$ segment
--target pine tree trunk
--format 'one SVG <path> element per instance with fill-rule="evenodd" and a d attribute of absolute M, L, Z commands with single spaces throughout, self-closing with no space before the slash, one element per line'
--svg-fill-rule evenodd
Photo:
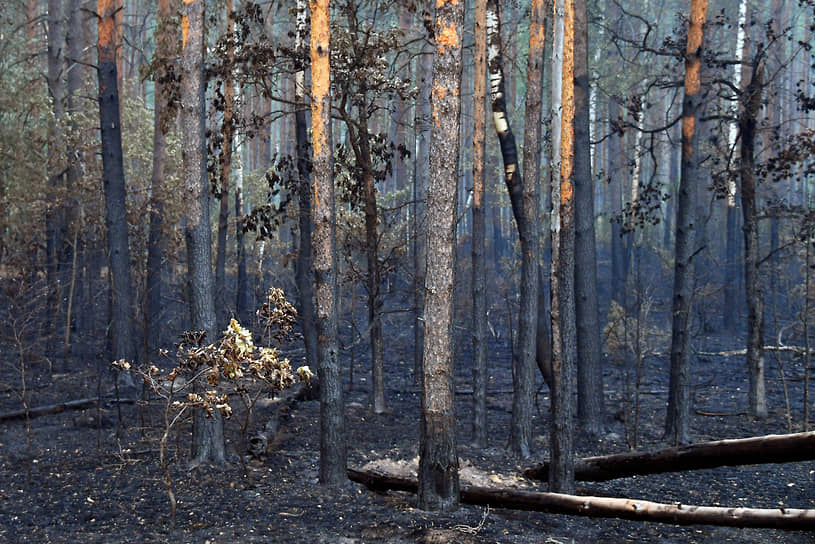
<path fill-rule="evenodd" d="M 485 181 L 484 167 L 485 163 L 486 101 L 486 52 L 487 46 L 486 23 L 486 0 L 477 0 L 475 7 L 475 32 L 473 114 L 473 166 L 472 243 L 472 278 L 473 324 L 472 334 L 473 352 L 473 443 L 480 448 L 486 448 L 488 444 L 487 409 L 487 391 L 488 371 L 487 362 L 486 267 L 484 251 L 485 247 L 485 215 L 484 211 Z"/>
<path fill-rule="evenodd" d="M 427 247 L 425 320 L 427 324 L 423 348 L 422 405 L 420 432 L 420 454 L 418 474 L 418 506 L 425 510 L 455 511 L 459 503 L 459 488 L 452 364 L 452 312 L 456 186 L 459 149 L 460 109 L 461 105 L 459 93 L 462 67 L 462 35 L 464 20 L 464 4 L 455 0 L 437 0 L 435 25 L 436 37 L 436 50 L 433 57 L 433 125 L 430 152 L 431 177 L 428 192 L 426 241 Z"/>
<path fill-rule="evenodd" d="M 597 281 L 594 197 L 594 181 L 591 170 L 591 156 L 589 124 L 588 24 L 586 0 L 575 0 L 575 65 L 574 176 L 575 198 L 575 294 L 577 333 L 578 395 L 578 418 L 582 426 L 591 434 L 599 434 L 603 428 L 604 400 Z"/>
<path fill-rule="evenodd" d="M 187 136 L 182 141 L 183 176 L 182 180 L 186 214 L 185 227 L 190 315 L 193 330 L 206 332 L 205 342 L 217 342 L 216 316 L 213 295 L 213 283 L 209 202 L 209 187 L 206 175 L 204 120 L 204 25 L 204 0 L 189 0 L 184 2 L 181 13 L 182 42 L 181 61 L 181 117 L 182 133 Z M 222 465 L 226 463 L 223 422 L 218 411 L 210 418 L 205 417 L 200 411 L 196 411 L 192 453 L 192 466 L 208 463 Z"/>
<path fill-rule="evenodd" d="M 702 55 L 703 27 L 707 8 L 707 0 L 691 0 L 691 14 L 687 42 L 685 65 L 685 94 L 682 107 L 682 155 L 676 219 L 674 282 L 673 292 L 669 395 L 664 439 L 676 445 L 690 442 L 691 395 L 690 374 L 690 329 L 689 324 L 693 283 L 693 259 L 696 225 L 695 210 L 696 196 L 700 179 L 698 149 L 699 138 L 696 126 L 698 113 L 701 107 L 702 97 L 700 82 Z"/>
<path fill-rule="evenodd" d="M 318 373 L 320 381 L 320 459 L 319 478 L 322 485 L 333 487 L 343 485 L 347 480 L 347 465 L 342 384 L 339 364 L 337 274 L 335 242 L 335 204 L 332 157 L 331 126 L 329 0 L 310 0 L 311 19 L 312 113 L 313 169 L 314 197 L 312 213 L 314 264 L 318 345 Z"/>
<path fill-rule="evenodd" d="M 552 390 L 552 406 L 550 489 L 559 493 L 570 493 L 574 488 L 573 419 L 574 368 L 576 355 L 576 338 L 574 308 L 574 191 L 572 179 L 574 98 L 573 91 L 573 56 L 574 10 L 570 0 L 555 3 L 555 26 L 553 50 L 552 97 L 553 158 L 552 203 L 552 251 L 551 292 L 553 385 Z"/>
<path fill-rule="evenodd" d="M 130 270 L 130 254 L 128 240 L 128 226 L 126 210 L 126 196 L 119 111 L 119 104 L 113 35 L 113 8 L 109 0 L 98 0 L 98 11 L 100 15 L 98 21 L 98 74 L 100 117 L 107 237 L 112 284 L 113 358 L 134 362 L 136 356 L 132 316 L 134 311 Z"/>
<path fill-rule="evenodd" d="M 168 89 L 165 82 L 175 58 L 178 27 L 172 14 L 170 0 L 160 0 L 158 4 L 156 37 L 156 70 L 154 96 L 154 116 L 153 167 L 151 181 L 151 202 L 146 279 L 146 313 L 147 354 L 150 358 L 162 344 L 162 333 L 165 328 L 164 323 L 162 298 L 163 286 L 163 211 L 165 194 L 166 133 L 175 121 L 175 109 L 168 106 Z"/>

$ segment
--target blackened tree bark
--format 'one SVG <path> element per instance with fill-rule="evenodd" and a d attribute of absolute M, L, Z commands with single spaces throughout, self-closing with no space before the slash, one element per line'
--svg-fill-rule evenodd
<path fill-rule="evenodd" d="M 154 63 L 155 76 L 154 107 L 155 120 L 154 131 L 150 205 L 150 217 L 146 281 L 146 340 L 148 357 L 152 356 L 162 344 L 162 332 L 165 328 L 162 301 L 164 267 L 163 262 L 163 209 L 166 196 L 165 190 L 166 136 L 176 118 L 176 109 L 168 102 L 173 99 L 175 84 L 175 74 L 174 65 L 177 47 L 178 26 L 171 10 L 170 0 L 159 0 L 158 5 L 157 18 L 158 22 L 155 35 L 156 47 Z"/>
<path fill-rule="evenodd" d="M 473 345 L 473 442 L 477 447 L 486 448 L 488 444 L 487 421 L 487 383 L 488 379 L 487 356 L 487 330 L 485 242 L 485 215 L 484 211 L 485 183 L 484 167 L 485 163 L 486 101 L 486 52 L 487 46 L 486 23 L 486 0 L 477 0 L 475 4 L 475 30 L 473 112 L 473 164 L 472 245 L 472 282 L 473 316 L 472 341 Z"/>
<path fill-rule="evenodd" d="M 572 180 L 574 99 L 573 82 L 574 9 L 571 0 L 563 0 L 555 3 L 555 26 L 553 47 L 552 100 L 553 151 L 552 212 L 551 310 L 552 328 L 552 420 L 550 444 L 550 489 L 555 492 L 570 493 L 574 490 L 573 422 L 574 370 L 576 354 L 576 343 L 574 291 L 574 189 Z"/>
<path fill-rule="evenodd" d="M 764 60 L 759 55 L 754 61 L 750 80 L 743 94 L 739 126 L 741 137 L 740 162 L 741 198 L 743 221 L 745 290 L 747 306 L 747 335 L 746 356 L 750 382 L 749 399 L 750 415 L 763 418 L 768 415 L 765 384 L 765 362 L 763 346 L 764 310 L 764 300 L 759 281 L 760 277 L 759 235 L 756 204 L 755 143 L 757 118 L 761 109 L 763 84 Z"/>
<path fill-rule="evenodd" d="M 416 168 L 414 178 L 414 200 L 415 204 L 413 216 L 414 232 L 413 272 L 414 336 L 414 381 L 417 385 L 421 378 L 424 324 L 424 312 L 425 244 L 426 189 L 429 183 L 430 169 L 431 107 L 431 93 L 433 65 L 433 36 L 429 35 L 424 41 L 421 56 L 417 67 L 419 83 L 416 111 Z M 429 20 L 434 12 L 434 0 L 426 0 L 423 15 Z"/>
<path fill-rule="evenodd" d="M 329 0 L 310 0 L 311 31 L 312 103 L 312 130 L 314 199 L 312 211 L 313 225 L 312 241 L 315 279 L 318 346 L 318 368 L 320 383 L 320 461 L 319 478 L 323 485 L 333 487 L 343 485 L 347 480 L 347 463 L 342 386 L 338 355 L 338 312 L 335 237 L 335 206 L 331 136 L 331 97 L 330 93 L 331 71 L 330 65 Z"/>
<path fill-rule="evenodd" d="M 225 0 L 227 44 L 225 69 L 223 75 L 223 87 L 224 107 L 222 127 L 222 143 L 219 159 L 219 186 L 220 191 L 216 259 L 215 280 L 215 295 L 217 299 L 216 309 L 217 321 L 219 330 L 225 327 L 230 306 L 226 291 L 226 276 L 225 269 L 227 240 L 229 223 L 229 196 L 232 167 L 234 132 L 234 84 L 232 72 L 234 64 L 235 50 L 233 0 Z"/>
<path fill-rule="evenodd" d="M 505 181 L 510 197 L 513 212 L 519 235 L 522 257 L 521 284 L 521 297 L 518 356 L 513 362 L 513 402 L 510 432 L 509 449 L 521 458 L 529 458 L 532 430 L 532 416 L 535 384 L 534 377 L 537 322 L 538 283 L 537 260 L 537 232 L 533 223 L 537 204 L 534 183 L 528 183 L 525 188 L 520 172 L 514 135 L 509 125 L 506 105 L 500 23 L 500 3 L 496 0 L 487 0 L 488 55 L 491 103 L 494 123 L 500 144 L 504 167 Z"/>
<path fill-rule="evenodd" d="M 368 296 L 368 320 L 371 331 L 370 336 L 372 363 L 372 409 L 375 414 L 385 413 L 386 405 L 384 387 L 384 361 L 381 316 L 381 299 L 380 295 L 381 271 L 379 260 L 379 252 L 378 215 L 375 182 L 370 144 L 367 111 L 359 111 L 359 129 L 356 135 L 356 145 L 354 145 L 353 131 L 349 131 L 352 135 L 352 146 L 354 147 L 358 165 L 362 167 L 365 226 L 365 245 L 367 265 L 366 281 Z M 365 109 L 368 101 L 363 92 L 361 103 Z"/>
<path fill-rule="evenodd" d="M 575 296 L 577 329 L 578 401 L 578 418 L 582 426 L 591 434 L 599 434 L 603 429 L 604 401 L 597 282 L 594 198 L 594 181 L 591 170 L 591 155 L 589 125 L 589 97 L 587 0 L 575 0 L 574 63 L 574 95 L 575 107 L 574 130 L 575 244 Z"/>
<path fill-rule="evenodd" d="M 134 309 L 133 305 L 126 207 L 126 192 L 124 175 L 116 65 L 114 43 L 114 9 L 111 0 L 98 0 L 97 6 L 98 20 L 98 79 L 102 153 L 107 235 L 112 287 L 113 355 L 115 359 L 136 362 L 135 337 L 132 317 Z"/>
<path fill-rule="evenodd" d="M 298 222 L 299 240 L 295 278 L 299 295 L 299 314 L 303 333 L 307 364 L 313 368 L 317 368 L 317 332 L 315 326 L 315 314 L 312 263 L 312 217 L 310 156 L 311 150 L 308 142 L 305 93 L 305 61 L 307 53 L 306 44 L 308 37 L 308 8 L 306 0 L 297 0 L 296 41 L 297 63 L 295 77 L 295 126 L 297 163 L 299 179 L 299 188 L 298 192 L 299 212 Z"/>
<path fill-rule="evenodd" d="M 215 309 L 214 305 L 209 204 L 209 189 L 206 173 L 204 118 L 204 95 L 205 91 L 204 74 L 205 15 L 204 0 L 184 0 L 181 12 L 182 43 L 181 58 L 181 116 L 182 132 L 185 136 L 182 142 L 183 182 L 183 195 L 186 212 L 185 235 L 187 254 L 189 301 L 192 326 L 195 331 L 205 331 L 207 342 L 215 342 L 217 334 Z M 192 466 L 208 463 L 221 465 L 226 463 L 223 422 L 218 411 L 208 419 L 198 410 L 195 418 L 192 455 Z"/>
<path fill-rule="evenodd" d="M 682 152 L 680 182 L 676 215 L 675 256 L 672 313 L 672 330 L 669 393 L 665 432 L 665 439 L 675 445 L 689 442 L 691 410 L 689 322 L 693 284 L 693 270 L 692 263 L 696 227 L 695 208 L 696 196 L 700 179 L 699 169 L 697 117 L 702 101 L 700 78 L 702 58 L 703 26 L 705 21 L 708 0 L 691 0 L 689 25 L 685 61 L 684 97 L 682 107 Z"/>
<path fill-rule="evenodd" d="M 432 89 L 433 123 L 431 145 L 431 175 L 428 194 L 426 239 L 427 247 L 425 316 L 426 324 L 423 349 L 422 404 L 420 435 L 420 456 L 418 474 L 418 504 L 421 509 L 449 511 L 456 509 L 459 503 L 459 485 L 452 366 L 452 310 L 456 189 L 460 126 L 460 91 L 462 64 L 462 35 L 464 20 L 464 3 L 456 0 L 437 0 L 434 25 L 436 48 L 433 63 L 433 84 Z"/>

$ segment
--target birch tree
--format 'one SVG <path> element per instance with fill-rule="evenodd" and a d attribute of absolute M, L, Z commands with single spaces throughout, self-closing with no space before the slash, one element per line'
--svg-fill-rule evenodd
<path fill-rule="evenodd" d="M 532 429 L 532 413 L 535 384 L 534 377 L 538 303 L 537 242 L 537 232 L 533 223 L 537 206 L 534 182 L 524 186 L 518 162 L 517 148 L 507 115 L 500 21 L 500 3 L 496 0 L 487 0 L 487 28 L 490 95 L 494 124 L 499 141 L 504 165 L 504 176 L 519 236 L 522 256 L 521 285 L 521 300 L 519 334 L 519 355 L 513 362 L 513 399 L 509 449 L 521 458 L 529 458 Z"/>

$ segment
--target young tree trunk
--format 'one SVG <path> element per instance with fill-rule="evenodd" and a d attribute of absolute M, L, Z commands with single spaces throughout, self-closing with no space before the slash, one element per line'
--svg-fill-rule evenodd
<path fill-rule="evenodd" d="M 611 287 L 612 299 L 620 305 L 625 305 L 625 260 L 621 221 L 616 219 L 622 209 L 622 178 L 621 173 L 624 169 L 622 158 L 622 133 L 619 129 L 619 120 L 621 116 L 619 99 L 611 95 L 608 102 L 609 128 L 611 133 L 608 139 L 607 160 L 608 183 L 610 190 L 610 212 L 612 216 L 610 240 L 611 264 Z"/>
<path fill-rule="evenodd" d="M 538 281 L 537 264 L 538 248 L 535 222 L 537 203 L 534 179 L 524 186 L 520 172 L 514 135 L 509 125 L 506 103 L 503 60 L 501 47 L 500 4 L 497 0 L 487 0 L 487 23 L 490 94 L 494 123 L 500 144 L 504 167 L 505 181 L 518 231 L 522 255 L 520 325 L 519 323 L 518 355 L 513 361 L 513 402 L 510 432 L 509 449 L 521 458 L 529 458 L 532 430 L 532 415 L 535 384 L 534 377 L 537 323 Z"/>
<path fill-rule="evenodd" d="M 204 53 L 205 35 L 204 0 L 185 0 L 181 12 L 182 43 L 181 58 L 181 117 L 182 133 L 186 136 L 182 141 L 183 181 L 183 191 L 186 214 L 185 223 L 190 314 L 193 330 L 206 332 L 206 342 L 217 342 L 216 318 L 214 305 L 209 204 L 209 187 L 206 175 L 204 116 Z M 217 410 L 213 417 L 207 418 L 197 409 L 194 426 L 192 466 L 210 462 L 216 465 L 226 464 L 226 457 L 222 418 Z"/>
<path fill-rule="evenodd" d="M 65 38 L 62 0 L 48 0 L 47 29 L 47 86 L 52 101 L 53 121 L 49 126 L 48 147 L 48 187 L 50 193 L 45 215 L 46 237 L 46 270 L 49 293 L 47 305 L 51 310 L 48 314 L 50 334 L 56 334 L 60 325 L 62 290 L 60 279 L 63 266 L 60 257 L 65 234 L 65 209 L 59 192 L 65 187 L 65 133 L 62 125 L 65 111 L 64 62 Z"/>
<path fill-rule="evenodd" d="M 418 473 L 418 506 L 425 510 L 455 511 L 459 503 L 459 488 L 452 364 L 452 311 L 456 186 L 459 151 L 460 115 L 461 104 L 459 95 L 462 67 L 462 36 L 464 20 L 464 4 L 455 0 L 437 0 L 435 25 L 436 49 L 433 59 L 433 90 L 432 94 L 433 120 L 430 160 L 432 173 L 428 190 L 426 241 L 427 247 L 425 320 L 427 324 L 423 348 L 422 403 L 420 434 L 420 455 Z"/>
<path fill-rule="evenodd" d="M 368 319 L 370 331 L 372 366 L 372 409 L 375 414 L 383 414 L 386 408 L 384 388 L 384 363 L 381 314 L 381 298 L 380 294 L 381 274 L 379 255 L 378 214 L 372 156 L 369 137 L 367 115 L 361 108 L 359 114 L 359 129 L 357 135 L 358 145 L 353 147 L 359 150 L 356 163 L 362 167 L 365 226 L 365 244 L 367 265 Z M 361 103 L 367 105 L 368 101 L 363 92 Z"/>
<path fill-rule="evenodd" d="M 675 256 L 672 313 L 673 318 L 671 343 L 669 395 L 664 438 L 675 445 L 689 443 L 689 438 L 692 399 L 690 381 L 690 336 L 689 323 L 693 285 L 693 270 L 692 263 L 696 226 L 694 211 L 700 175 L 699 171 L 697 118 L 702 102 L 700 79 L 702 56 L 703 29 L 707 7 L 707 0 L 691 0 L 690 17 L 687 42 L 685 64 L 684 100 L 682 106 L 682 152 L 680 182 L 676 215 Z"/>
<path fill-rule="evenodd" d="M 740 166 L 741 188 L 741 199 L 743 219 L 745 291 L 747 307 L 747 329 L 746 358 L 750 381 L 749 400 L 750 415 L 763 418 L 768 414 L 765 384 L 765 362 L 763 346 L 764 310 L 763 294 L 760 288 L 760 271 L 759 238 L 756 199 L 755 158 L 755 142 L 757 118 L 761 108 L 764 64 L 763 59 L 759 59 L 753 67 L 751 79 L 745 90 L 739 123 L 741 135 Z"/>
<path fill-rule="evenodd" d="M 317 338 L 312 267 L 312 222 L 311 179 L 309 157 L 311 150 L 308 139 L 305 93 L 305 63 L 299 60 L 295 76 L 295 127 L 297 162 L 299 180 L 298 198 L 299 208 L 298 225 L 299 239 L 295 278 L 299 295 L 299 311 L 306 353 L 306 362 L 312 368 L 317 368 Z M 297 0 L 296 49 L 300 59 L 305 57 L 308 37 L 308 8 L 306 0 Z"/>
<path fill-rule="evenodd" d="M 234 86 L 232 72 L 234 65 L 234 36 L 235 24 L 233 12 L 233 0 L 225 0 L 226 24 L 226 32 L 229 37 L 226 54 L 226 68 L 223 79 L 224 109 L 222 127 L 222 145 L 219 158 L 220 174 L 220 191 L 216 259 L 215 280 L 216 313 L 218 330 L 225 328 L 230 308 L 229 299 L 226 292 L 226 274 L 225 270 L 229 212 L 229 191 L 232 166 L 234 131 Z"/>
<path fill-rule="evenodd" d="M 174 75 L 172 65 L 176 56 L 178 28 L 170 6 L 170 0 L 159 0 L 157 16 L 158 22 L 155 36 L 156 46 L 155 59 L 156 69 L 154 96 L 154 116 L 153 167 L 151 180 L 150 215 L 146 280 L 146 310 L 145 314 L 148 358 L 156 353 L 156 349 L 162 345 L 162 332 L 165 328 L 163 313 L 162 295 L 163 287 L 163 209 L 165 197 L 166 134 L 174 123 L 176 115 L 175 108 L 169 106 L 168 101 L 172 87 L 167 87 L 165 83 L 170 75 Z"/>
<path fill-rule="evenodd" d="M 312 133 L 314 198 L 312 212 L 312 241 L 316 294 L 316 324 L 318 339 L 318 373 L 320 381 L 320 457 L 319 477 L 322 485 L 333 487 L 342 485 L 347 479 L 346 467 L 347 463 L 342 384 L 339 364 L 338 327 L 337 271 L 335 244 L 335 205 L 332 158 L 331 125 L 329 0 L 310 0 L 311 29 L 310 50 L 312 73 Z"/>
<path fill-rule="evenodd" d="M 726 208 L 726 242 L 725 267 L 726 275 L 724 283 L 724 325 L 727 331 L 734 333 L 736 328 L 738 312 L 734 310 L 739 307 L 737 300 L 738 295 L 737 291 L 738 283 L 735 279 L 739 273 L 739 266 L 737 262 L 737 229 L 738 211 L 736 207 L 737 195 L 737 186 L 734 174 L 732 178 L 728 178 Z M 747 0 L 739 0 L 739 14 L 735 52 L 736 60 L 741 62 L 744 56 L 746 27 L 747 21 Z M 737 123 L 732 123 L 729 128 L 728 137 L 728 146 L 733 157 L 736 155 L 736 142 L 739 130 Z M 741 89 L 743 68 L 741 64 L 735 64 L 733 68 L 733 82 L 735 87 Z"/>
<path fill-rule="evenodd" d="M 473 356 L 473 443 L 480 448 L 486 448 L 488 444 L 487 411 L 487 389 L 488 373 L 487 360 L 486 269 L 484 252 L 485 248 L 485 216 L 484 211 L 485 183 L 484 167 L 485 163 L 486 101 L 486 53 L 487 45 L 486 22 L 486 0 L 477 0 L 475 6 L 475 28 L 473 115 L 473 146 L 472 269 L 473 326 L 472 330 Z"/>
<path fill-rule="evenodd" d="M 574 177 L 575 199 L 575 296 L 577 329 L 578 395 L 578 418 L 581 424 L 590 434 L 597 435 L 603 430 L 604 399 L 597 283 L 597 277 L 594 200 L 594 181 L 591 170 L 591 155 L 589 123 L 588 25 L 586 0 L 575 0 L 575 55 L 574 92 L 575 102 Z"/>
<path fill-rule="evenodd" d="M 110 0 L 98 0 L 97 9 L 98 17 L 98 74 L 100 117 L 107 236 L 110 268 L 113 287 L 112 294 L 114 347 L 113 358 L 134 362 L 136 357 L 134 331 L 132 317 L 134 308 L 132 295 L 133 291 L 130 273 L 130 255 L 128 239 L 128 225 L 126 211 L 126 194 L 119 113 L 119 99 L 113 37 L 114 21 L 114 10 Z"/>
<path fill-rule="evenodd" d="M 551 491 L 568 493 L 574 490 L 573 419 L 574 368 L 576 355 L 576 343 L 574 295 L 574 190 L 572 181 L 574 94 L 573 52 L 574 12 L 571 0 L 564 0 L 555 3 L 555 27 L 553 48 L 552 97 L 553 158 L 552 203 L 552 255 L 551 270 L 552 362 L 553 369 L 550 485 Z"/>

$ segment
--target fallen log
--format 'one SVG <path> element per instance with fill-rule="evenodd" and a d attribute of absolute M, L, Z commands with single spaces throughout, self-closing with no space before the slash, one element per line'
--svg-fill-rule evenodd
<path fill-rule="evenodd" d="M 58 413 L 68 410 L 75 410 L 84 409 L 94 405 L 99 401 L 99 397 L 88 398 L 68 401 L 59 403 L 29 408 L 27 412 L 29 418 L 32 418 L 44 415 Z M 0 421 L 6 421 L 26 418 L 26 409 L 20 409 L 0 414 Z"/>
<path fill-rule="evenodd" d="M 633 452 L 579 459 L 575 463 L 575 479 L 582 481 L 602 481 L 631 476 L 712 468 L 725 466 L 806 461 L 815 459 L 815 431 L 781 435 L 770 435 L 740 439 L 731 439 L 687 445 L 648 452 Z M 524 470 L 523 474 L 532 479 L 548 481 L 549 463 L 543 462 Z"/>
<path fill-rule="evenodd" d="M 710 525 L 759 528 L 773 528 L 787 530 L 815 530 L 815 510 L 778 508 L 772 509 L 715 507 L 660 503 L 634 499 L 571 495 L 529 491 L 517 489 L 470 486 L 463 485 L 461 489 L 461 501 L 465 503 L 492 507 L 604 518 L 612 518 L 686 525 Z M 415 493 L 418 487 L 416 479 L 402 476 L 351 469 L 347 470 L 350 479 L 371 489 L 380 491 L 390 489 Z"/>

